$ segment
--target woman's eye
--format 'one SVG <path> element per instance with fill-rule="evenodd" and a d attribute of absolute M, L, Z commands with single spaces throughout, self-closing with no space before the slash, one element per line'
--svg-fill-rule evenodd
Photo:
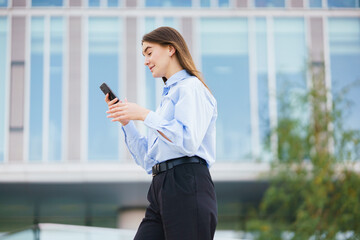
<path fill-rule="evenodd" d="M 152 52 L 150 52 L 149 54 L 148 52 L 148 56 L 151 56 Z"/>

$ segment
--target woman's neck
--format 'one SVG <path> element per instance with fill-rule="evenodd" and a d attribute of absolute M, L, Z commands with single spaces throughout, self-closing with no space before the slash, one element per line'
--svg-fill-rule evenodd
<path fill-rule="evenodd" d="M 176 56 L 174 55 L 172 59 L 172 61 L 169 65 L 168 71 L 166 72 L 165 77 L 167 79 L 169 79 L 171 76 L 180 71 L 184 69 L 183 68 L 180 64 Z M 164 82 L 166 82 L 165 80 Z"/>

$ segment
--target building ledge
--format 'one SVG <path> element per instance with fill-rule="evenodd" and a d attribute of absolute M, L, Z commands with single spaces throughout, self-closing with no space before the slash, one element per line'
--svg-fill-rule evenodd
<path fill-rule="evenodd" d="M 0 164 L 0 183 L 68 183 L 121 182 L 151 182 L 152 176 L 146 173 L 142 168 L 131 162 L 126 163 L 21 163 L 8 163 Z M 218 162 L 212 166 L 210 170 L 213 180 L 217 182 L 230 181 L 230 182 L 263 181 L 268 179 L 268 175 L 271 169 L 270 163 L 233 162 L 229 163 Z M 360 173 L 360 162 L 356 162 L 346 167 Z"/>

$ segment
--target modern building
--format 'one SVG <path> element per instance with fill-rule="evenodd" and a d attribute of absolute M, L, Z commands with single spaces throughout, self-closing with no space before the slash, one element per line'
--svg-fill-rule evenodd
<path fill-rule="evenodd" d="M 0 233 L 36 223 L 60 223 L 92 226 L 130 228 L 137 226 L 147 205 L 146 196 L 151 177 L 133 161 L 125 146 L 121 127 L 106 119 L 104 97 L 98 87 L 105 81 L 120 97 L 154 110 L 160 100 L 163 82 L 159 79 L 153 79 L 144 62 L 141 52 L 141 39 L 144 34 L 159 26 L 171 26 L 179 30 L 187 41 L 198 68 L 202 71 L 207 83 L 218 101 L 217 142 L 217 162 L 211 169 L 219 201 L 219 229 L 237 229 L 241 223 L 242 206 L 249 202 L 259 201 L 268 184 L 264 175 L 269 169 L 270 158 L 263 141 L 277 122 L 277 94 L 284 92 L 291 94 L 306 88 L 311 74 L 307 65 L 324 65 L 326 85 L 334 93 L 360 79 L 360 0 L 124 0 L 0 0 Z M 346 127 L 360 130 L 360 87 L 351 87 L 347 95 L 354 105 L 347 118 Z M 141 133 L 147 134 L 144 125 L 137 123 Z"/>

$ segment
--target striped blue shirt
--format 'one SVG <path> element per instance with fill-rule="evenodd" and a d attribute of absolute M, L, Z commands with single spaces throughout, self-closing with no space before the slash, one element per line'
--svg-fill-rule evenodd
<path fill-rule="evenodd" d="M 215 162 L 216 134 L 217 102 L 213 96 L 197 77 L 189 75 L 186 70 L 181 70 L 168 79 L 164 87 L 160 105 L 155 112 L 151 111 L 143 122 L 149 129 L 147 137 L 140 135 L 132 121 L 122 128 L 125 135 L 125 141 L 130 152 L 138 165 L 142 166 L 151 175 L 153 165 L 167 160 L 184 156 L 198 156 L 206 160 L 209 167 Z M 164 138 L 158 131 L 161 131 L 171 142 Z"/>

